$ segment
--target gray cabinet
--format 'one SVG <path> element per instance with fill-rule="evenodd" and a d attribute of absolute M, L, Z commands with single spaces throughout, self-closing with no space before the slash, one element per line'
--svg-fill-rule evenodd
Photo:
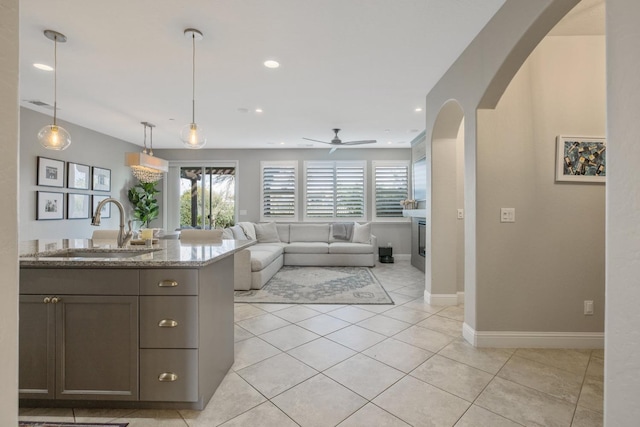
<path fill-rule="evenodd" d="M 20 359 L 19 385 L 21 398 L 55 399 L 132 400 L 138 398 L 138 297 L 128 296 L 86 296 L 51 294 L 47 295 L 21 295 L 20 300 Z"/>

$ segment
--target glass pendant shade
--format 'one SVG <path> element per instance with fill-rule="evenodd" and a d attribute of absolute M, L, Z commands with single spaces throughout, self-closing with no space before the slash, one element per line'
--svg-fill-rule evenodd
<path fill-rule="evenodd" d="M 52 150 L 65 150 L 71 143 L 70 135 L 65 129 L 60 126 L 53 124 L 42 127 L 37 136 L 39 142 L 44 148 Z"/>
<path fill-rule="evenodd" d="M 206 143 L 206 138 L 201 127 L 200 127 L 195 123 L 191 123 L 182 127 L 180 134 L 180 138 L 186 148 L 195 149 L 199 149 L 203 147 Z"/>
<path fill-rule="evenodd" d="M 54 42 L 54 92 L 53 115 L 53 124 L 47 125 L 40 130 L 37 136 L 39 143 L 45 148 L 51 150 L 65 150 L 71 143 L 70 135 L 65 129 L 57 125 L 56 119 L 57 115 L 57 43 L 65 43 L 67 39 L 65 35 L 53 30 L 45 30 L 44 33 L 45 37 Z"/>

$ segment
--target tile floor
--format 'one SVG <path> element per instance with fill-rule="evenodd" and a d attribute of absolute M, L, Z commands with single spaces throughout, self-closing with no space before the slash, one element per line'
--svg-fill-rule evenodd
<path fill-rule="evenodd" d="M 453 426 L 457 427 L 556 426 L 588 427 L 602 425 L 603 376 L 603 350 L 475 349 L 460 338 L 464 308 L 431 306 L 423 302 L 424 275 L 407 262 L 399 261 L 394 264 L 380 264 L 373 270 L 397 305 L 349 306 L 331 305 L 235 304 L 235 364 L 204 411 L 179 410 L 20 409 L 20 419 L 89 422 L 130 422 L 129 427 L 262 426 L 268 427 L 305 426 Z"/>

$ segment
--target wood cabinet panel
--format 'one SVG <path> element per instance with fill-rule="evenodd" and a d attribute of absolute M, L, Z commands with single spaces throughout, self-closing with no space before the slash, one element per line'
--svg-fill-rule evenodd
<path fill-rule="evenodd" d="M 140 271 L 140 295 L 163 295 L 167 296 L 174 295 L 198 295 L 198 270 L 194 269 L 146 269 Z"/>
<path fill-rule="evenodd" d="M 140 348 L 198 348 L 198 296 L 140 296 Z"/>

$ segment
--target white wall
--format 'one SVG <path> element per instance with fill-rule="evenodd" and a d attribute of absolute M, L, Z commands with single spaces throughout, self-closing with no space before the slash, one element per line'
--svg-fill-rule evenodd
<path fill-rule="evenodd" d="M 618 427 L 637 426 L 640 418 L 640 406 L 637 401 L 640 394 L 640 309 L 640 287 L 638 283 L 640 271 L 640 170 L 637 163 L 640 158 L 640 145 L 637 140 L 640 133 L 640 82 L 637 71 L 640 66 L 640 2 L 636 0 L 607 0 L 607 118 L 608 154 L 606 248 L 607 277 L 605 337 L 605 386 L 604 419 L 606 427 Z"/>
<path fill-rule="evenodd" d="M 464 215 L 464 118 L 459 129 L 456 141 L 456 209 L 463 209 L 463 217 Z M 464 219 L 457 219 L 456 236 L 456 270 L 457 292 L 464 292 Z"/>
<path fill-rule="evenodd" d="M 604 327 L 604 184 L 554 183 L 556 135 L 605 136 L 605 60 L 604 37 L 600 36 L 546 37 L 514 78 L 495 109 L 478 111 L 478 223 L 478 288 L 482 290 L 478 297 L 478 331 L 602 332 Z M 516 223 L 500 223 L 500 207 L 516 208 Z M 583 313 L 583 300 L 594 300 L 596 314 L 587 317 Z"/>
<path fill-rule="evenodd" d="M 141 151 L 141 147 L 108 136 L 77 125 L 61 121 L 58 122 L 71 134 L 72 145 L 62 152 L 47 150 L 39 145 L 36 138 L 38 131 L 53 119 L 49 116 L 21 107 L 20 180 L 21 185 L 20 200 L 21 215 L 20 234 L 20 241 L 47 238 L 55 239 L 64 238 L 90 238 L 96 228 L 90 225 L 91 219 L 36 220 L 36 191 L 68 192 L 85 194 L 108 195 L 121 201 L 125 209 L 127 219 L 131 219 L 132 207 L 127 197 L 128 188 L 138 183 L 124 163 L 124 153 L 128 151 Z M 111 169 L 111 192 L 106 192 L 37 186 L 37 156 Z M 111 204 L 111 218 L 101 220 L 101 229 L 118 229 L 119 219 L 117 208 Z M 66 195 L 65 197 L 65 219 L 66 217 Z"/>
<path fill-rule="evenodd" d="M 3 207 L 0 211 L 0 269 L 2 273 L 2 298 L 0 298 L 0 310 L 2 317 L 0 324 L 0 377 L 0 426 L 16 426 L 18 422 L 17 418 L 18 380 L 18 206 L 18 161 L 19 115 L 18 105 L 19 97 L 18 77 L 19 69 L 19 4 L 18 0 L 1 0 L 0 5 L 0 68 L 0 144 L 2 148 L 0 159 L 0 192 L 3 198 Z"/>

